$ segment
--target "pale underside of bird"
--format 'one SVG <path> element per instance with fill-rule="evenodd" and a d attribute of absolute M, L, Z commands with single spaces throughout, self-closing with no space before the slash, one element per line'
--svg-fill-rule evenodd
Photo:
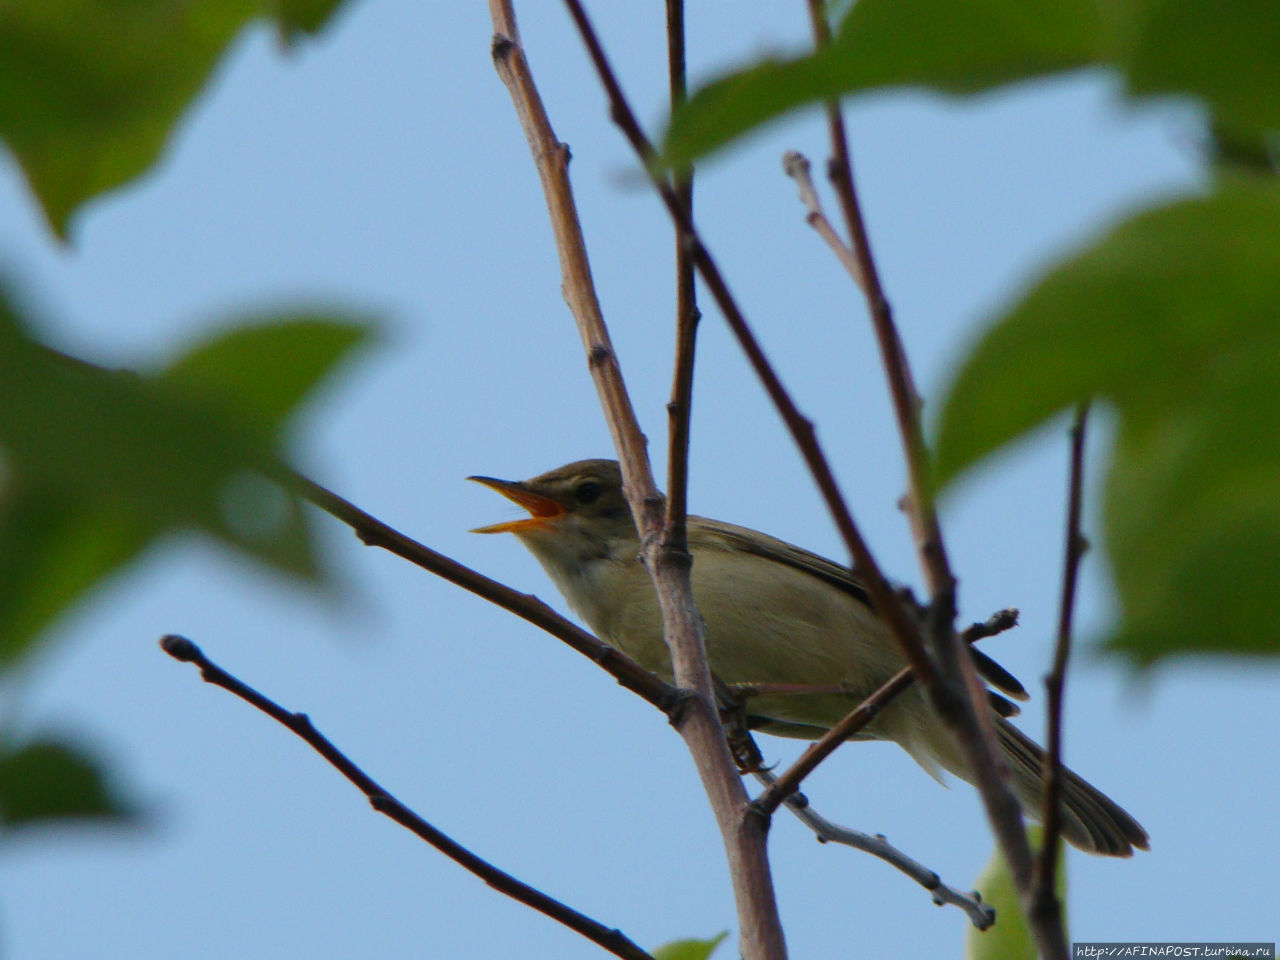
<path fill-rule="evenodd" d="M 779 693 L 751 697 L 746 706 L 749 727 L 780 736 L 815 740 L 906 664 L 901 652 L 861 586 L 847 568 L 805 550 L 746 528 L 690 515 L 688 529 L 693 595 L 706 627 L 706 650 L 711 669 L 724 683 L 801 686 L 841 692 Z M 530 516 L 477 529 L 480 533 L 513 532 L 540 562 L 573 609 L 597 635 L 669 681 L 672 675 L 658 603 L 624 493 L 618 463 L 606 459 L 575 462 L 524 482 L 471 477 L 528 509 Z M 971 780 L 962 750 L 917 683 L 900 694 L 855 738 L 895 741 L 935 778 L 944 770 Z M 1127 856 L 1149 845 L 1145 831 L 1127 812 L 1070 770 L 1063 770 L 1061 811 L 1062 835 L 1077 848 L 1102 855 Z M 1043 795 L 1042 749 L 1004 717 L 1009 702 L 992 691 L 992 718 L 1013 789 L 1028 815 L 1039 816 Z M 1026 696 L 1016 681 L 984 655 L 977 654 L 979 671 L 1011 695 Z"/>

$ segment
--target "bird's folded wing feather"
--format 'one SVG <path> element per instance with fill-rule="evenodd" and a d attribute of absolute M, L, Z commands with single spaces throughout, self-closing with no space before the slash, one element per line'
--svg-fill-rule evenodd
<path fill-rule="evenodd" d="M 851 596 L 871 608 L 872 604 L 867 588 L 854 577 L 849 568 L 809 551 L 773 537 L 735 525 L 702 517 L 689 516 L 690 532 L 707 543 L 731 551 L 742 551 L 785 565 L 813 576 Z M 1028 695 L 1022 684 L 1006 670 L 981 651 L 970 648 L 976 670 L 996 688 L 1018 699 L 1026 699 Z M 1012 715 L 997 707 L 1004 716 Z M 1006 709 L 1014 706 L 1005 701 Z"/>

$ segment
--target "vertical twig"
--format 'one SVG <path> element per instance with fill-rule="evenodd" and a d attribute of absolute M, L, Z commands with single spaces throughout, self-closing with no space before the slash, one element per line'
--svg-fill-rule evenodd
<path fill-rule="evenodd" d="M 675 233 L 676 297 L 676 348 L 671 399 L 667 406 L 669 418 L 669 443 L 666 517 L 663 550 L 674 555 L 687 555 L 687 491 L 693 376 L 697 328 L 700 316 L 696 301 L 695 268 L 687 246 L 677 229 Z M 687 95 L 684 12 L 684 0 L 666 0 L 670 103 L 673 111 L 685 102 Z M 684 209 L 693 211 L 693 175 L 691 169 L 676 175 L 673 190 Z"/>
<path fill-rule="evenodd" d="M 721 832 L 738 911 L 741 952 L 749 960 L 783 960 L 786 950 L 768 863 L 766 840 L 767 820 L 753 814 L 719 720 L 704 645 L 701 622 L 692 599 L 688 565 L 662 550 L 663 500 L 654 483 L 642 433 L 628 397 L 595 292 L 568 174 L 568 150 L 555 136 L 522 51 L 511 0 L 489 0 L 495 34 L 493 49 L 494 64 L 510 93 L 542 182 L 561 262 L 564 294 L 579 327 L 594 382 L 619 456 L 625 488 L 643 545 L 644 557 L 656 588 L 675 679 L 688 698 L 675 723 L 690 751 Z"/>
<path fill-rule="evenodd" d="M 1061 821 L 1060 809 L 1062 717 L 1066 670 L 1070 653 L 1073 615 L 1080 562 L 1087 545 L 1081 530 L 1085 436 L 1089 402 L 1078 405 L 1070 432 L 1069 477 L 1062 591 L 1053 665 L 1044 682 L 1047 695 L 1047 732 L 1044 765 L 1044 781 L 1043 844 L 1036 864 L 1032 911 L 1042 922 L 1062 926 L 1062 910 L 1055 888 Z"/>

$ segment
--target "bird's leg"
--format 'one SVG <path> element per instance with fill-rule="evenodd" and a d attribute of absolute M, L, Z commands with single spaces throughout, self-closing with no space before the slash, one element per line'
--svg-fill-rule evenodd
<path fill-rule="evenodd" d="M 754 773 L 767 769 L 763 765 L 763 757 L 750 732 L 744 699 L 736 690 L 734 684 L 726 684 L 715 677 L 715 685 L 721 720 L 725 730 L 728 747 L 741 773 Z"/>

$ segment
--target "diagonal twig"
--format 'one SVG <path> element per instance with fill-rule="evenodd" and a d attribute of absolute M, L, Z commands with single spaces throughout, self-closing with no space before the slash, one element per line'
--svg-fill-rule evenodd
<path fill-rule="evenodd" d="M 670 715 L 679 709 L 679 692 L 620 651 L 608 645 L 565 618 L 534 596 L 519 592 L 421 544 L 319 484 L 299 474 L 291 472 L 279 475 L 280 482 L 306 500 L 350 527 L 364 544 L 383 548 L 412 563 L 503 608 L 551 634 L 594 662 L 616 679 L 618 683 Z"/>
<path fill-rule="evenodd" d="M 826 819 L 813 810 L 804 794 L 798 793 L 786 797 L 786 806 L 798 819 L 813 830 L 820 842 L 834 842 L 868 853 L 888 863 L 930 891 L 934 903 L 940 906 L 952 904 L 964 910 L 975 928 L 986 931 L 995 921 L 995 908 L 982 902 L 981 895 L 977 891 L 967 894 L 942 882 L 938 874 L 896 848 L 882 835 L 872 835 L 841 826 Z M 755 771 L 756 777 L 772 791 L 775 779 L 767 770 Z"/>
<path fill-rule="evenodd" d="M 909 666 L 903 668 L 860 703 L 820 738 L 809 746 L 795 762 L 779 776 L 770 778 L 769 788 L 753 802 L 766 814 L 772 814 L 780 804 L 797 791 L 802 781 L 824 760 L 842 744 L 874 720 L 883 709 L 914 682 L 915 676 Z M 970 644 L 1008 629 L 1017 622 L 1017 610 L 1007 609 L 998 612 L 983 623 L 975 623 L 963 633 L 963 639 Z"/>
<path fill-rule="evenodd" d="M 663 549 L 687 561 L 687 493 L 691 411 L 696 338 L 700 315 L 696 301 L 695 268 L 690 254 L 677 229 L 675 234 L 676 312 L 676 348 L 671 398 L 667 406 L 669 421 L 668 477 Z M 673 111 L 687 99 L 685 51 L 684 0 L 666 0 L 670 100 Z M 693 210 L 693 175 L 691 170 L 676 175 L 673 188 L 684 208 Z"/>
<path fill-rule="evenodd" d="M 624 960 L 653 960 L 652 956 L 616 929 L 606 926 L 510 875 L 472 852 L 433 826 L 389 793 L 315 728 L 307 714 L 290 712 L 210 661 L 193 641 L 177 635 L 166 635 L 160 642 L 162 649 L 176 660 L 195 663 L 205 681 L 225 689 L 269 716 L 299 736 L 366 796 L 373 808 L 401 825 L 495 889 L 561 923 Z"/>
<path fill-rule="evenodd" d="M 825 105 L 832 150 L 828 172 L 841 204 L 887 379 L 908 469 L 910 518 L 921 564 L 930 594 L 926 630 L 930 649 L 946 682 L 928 686 L 931 700 L 947 724 L 955 731 L 984 805 L 993 833 L 1006 859 L 1025 910 L 1029 912 L 1033 865 L 1020 805 L 1010 788 L 990 712 L 983 703 L 983 688 L 955 630 L 956 580 L 949 564 L 936 509 L 931 468 L 921 422 L 919 394 L 878 273 L 854 183 L 846 133 L 838 100 L 830 99 Z M 1041 950 L 1048 957 L 1065 959 L 1067 948 L 1061 924 L 1055 930 L 1044 926 L 1033 931 Z M 832 42 L 824 0 L 807 0 L 817 50 Z"/>
<path fill-rule="evenodd" d="M 827 244 L 854 281 L 866 293 L 867 281 L 857 257 L 835 230 L 825 212 L 812 180 L 810 161 L 798 151 L 790 150 L 783 154 L 783 168 L 787 175 L 797 182 L 801 201 L 808 211 L 806 220 Z"/>

